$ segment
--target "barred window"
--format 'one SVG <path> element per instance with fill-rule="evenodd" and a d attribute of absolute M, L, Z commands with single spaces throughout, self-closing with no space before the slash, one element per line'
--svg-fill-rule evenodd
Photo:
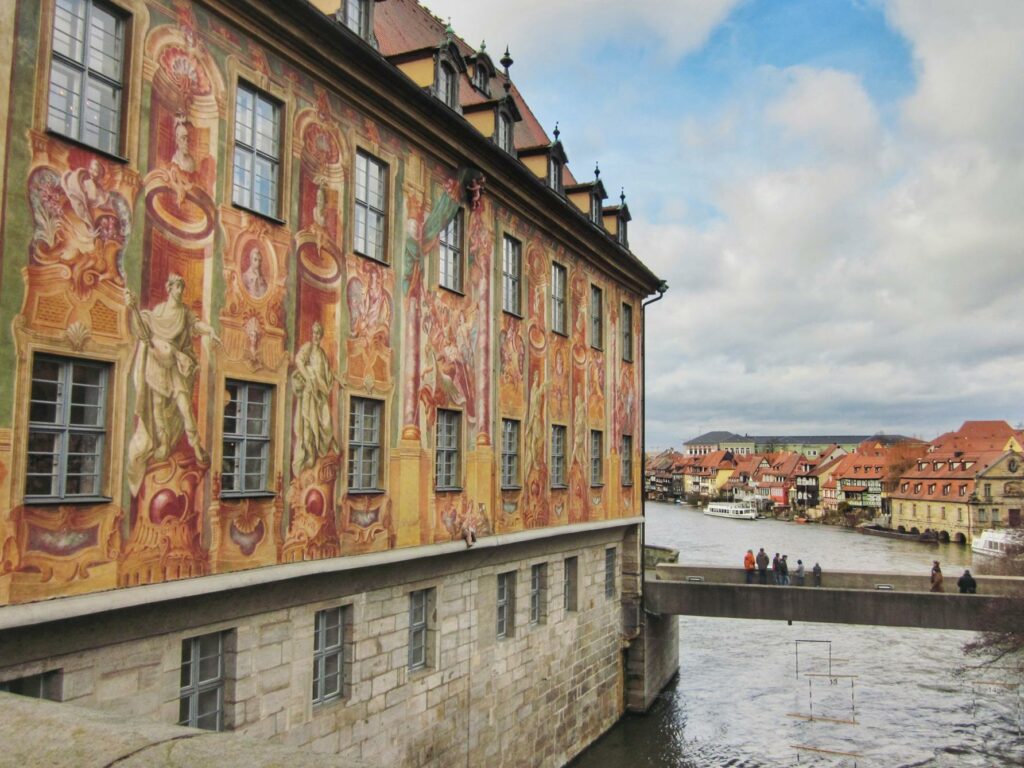
<path fill-rule="evenodd" d="M 567 284 L 567 269 L 562 265 L 553 262 L 551 277 L 551 320 L 552 330 L 566 336 L 568 327 L 567 318 L 567 302 L 566 298 Z"/>
<path fill-rule="evenodd" d="M 504 311 L 517 315 L 521 315 L 521 277 L 522 273 L 521 242 L 505 234 L 503 241 L 503 265 L 502 280 L 503 292 L 502 307 Z"/>
<path fill-rule="evenodd" d="M 30 398 L 25 498 L 34 501 L 98 498 L 101 493 L 107 417 L 109 364 L 39 354 L 34 357 Z"/>
<path fill-rule="evenodd" d="M 621 479 L 622 485 L 628 486 L 633 484 L 633 443 L 631 435 L 621 435 L 621 442 L 620 454 L 621 462 Z"/>
<path fill-rule="evenodd" d="M 435 487 L 440 490 L 452 490 L 460 487 L 460 428 L 461 414 L 455 411 L 445 410 L 437 410 L 437 426 L 435 468 Z"/>
<path fill-rule="evenodd" d="M 386 261 L 387 181 L 388 165 L 360 150 L 356 157 L 355 213 L 355 234 L 354 247 L 356 252 L 382 262 Z"/>
<path fill-rule="evenodd" d="M 614 597 L 615 593 L 616 567 L 616 549 L 614 547 L 605 549 L 605 597 Z"/>
<path fill-rule="evenodd" d="M 180 671 L 179 710 L 179 725 L 217 731 L 225 731 L 224 712 L 225 661 L 225 633 L 218 632 L 182 640 L 182 659 Z"/>
<path fill-rule="evenodd" d="M 279 213 L 279 184 L 281 156 L 281 104 L 255 88 L 239 82 L 236 89 L 235 136 L 233 174 L 233 203 L 270 217 L 277 217 Z"/>
<path fill-rule="evenodd" d="M 222 496 L 242 496 L 247 494 L 267 492 L 268 488 L 270 450 L 270 424 L 272 397 L 272 388 L 267 385 L 227 380 L 226 385 L 229 399 L 225 406 L 223 424 Z"/>
<path fill-rule="evenodd" d="M 383 402 L 376 400 L 358 397 L 352 397 L 350 401 L 348 445 L 348 485 L 350 491 L 381 491 L 381 443 Z"/>
<path fill-rule="evenodd" d="M 462 265 L 463 243 L 463 212 L 461 208 L 439 235 L 439 277 L 441 286 L 459 292 L 463 291 Z"/>
<path fill-rule="evenodd" d="M 351 606 L 341 606 L 316 612 L 315 617 L 312 700 L 315 705 L 346 696 L 349 683 L 351 659 Z"/>
<path fill-rule="evenodd" d="M 530 611 L 530 624 L 542 624 L 546 617 L 547 587 L 547 563 L 542 563 L 531 566 Z"/>
<path fill-rule="evenodd" d="M 409 652 L 408 665 L 410 670 L 417 670 L 431 666 L 430 634 L 434 608 L 435 593 L 433 588 L 414 591 L 410 593 L 409 638 Z"/>
<path fill-rule="evenodd" d="M 596 349 L 603 349 L 603 294 L 601 289 L 596 286 L 591 286 L 590 314 L 591 336 L 591 346 Z"/>
<path fill-rule="evenodd" d="M 577 612 L 578 604 L 578 558 L 574 556 L 566 558 L 564 562 L 563 581 L 563 607 L 566 612 Z"/>
<path fill-rule="evenodd" d="M 598 486 L 603 484 L 603 432 L 596 430 L 591 430 L 590 451 L 591 485 Z"/>
<path fill-rule="evenodd" d="M 116 154 L 121 150 L 122 96 L 124 76 L 126 18 L 122 14 L 107 4 L 90 0 L 58 0 L 54 14 L 47 125 L 50 130 L 108 153 Z"/>
<path fill-rule="evenodd" d="M 551 442 L 551 487 L 561 488 L 566 486 L 566 427 L 562 425 L 552 425 Z"/>
<path fill-rule="evenodd" d="M 515 488 L 520 486 L 519 471 L 519 448 L 520 422 L 515 420 L 503 419 L 502 424 L 501 482 L 503 488 Z"/>
<path fill-rule="evenodd" d="M 497 579 L 497 617 L 496 632 L 499 639 L 512 637 L 514 634 L 515 590 L 516 571 L 498 574 Z"/>
<path fill-rule="evenodd" d="M 627 362 L 633 362 L 633 307 L 629 304 L 623 303 L 621 317 L 622 353 L 622 359 Z"/>

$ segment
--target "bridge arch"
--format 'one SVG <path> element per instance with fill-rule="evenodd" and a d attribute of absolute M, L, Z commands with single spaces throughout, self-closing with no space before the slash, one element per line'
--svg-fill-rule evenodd
<path fill-rule="evenodd" d="M 966 538 L 965 534 L 961 532 L 957 532 L 954 537 L 955 543 L 960 544 L 966 544 Z"/>

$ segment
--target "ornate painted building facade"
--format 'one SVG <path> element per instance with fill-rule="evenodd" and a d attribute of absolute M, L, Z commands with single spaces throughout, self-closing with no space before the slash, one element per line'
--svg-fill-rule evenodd
<path fill-rule="evenodd" d="M 414 563 L 484 544 L 518 566 L 514 543 L 544 542 L 564 582 L 544 599 L 572 589 L 563 552 L 605 530 L 611 594 L 624 599 L 623 565 L 636 557 L 641 499 L 642 303 L 661 283 L 628 249 L 626 205 L 604 206 L 603 184 L 573 179 L 562 143 L 543 132 L 510 79 L 507 52 L 499 68 L 411 0 L 284 2 L 253 0 L 18 0 L 1 11 L 12 88 L 0 97 L 5 126 L 0 371 L 0 606 L 5 629 L 20 630 L 18 605 L 56 598 L 46 615 L 69 622 L 87 614 L 82 598 L 101 591 L 113 611 L 172 598 L 145 585 L 171 585 L 181 618 L 194 596 L 334 572 Z M 373 589 L 342 589 L 333 627 L 347 627 L 353 647 L 370 638 L 359 607 Z M 419 638 L 441 668 L 440 598 L 422 594 L 394 615 L 435 616 Z M 217 614 L 205 615 L 224 647 L 243 645 Z M 187 619 L 179 618 L 163 664 L 190 640 Z M 295 624 L 320 654 L 321 611 L 309 613 L 317 631 Z M 539 571 L 523 571 L 521 588 L 540 601 Z M 515 586 L 489 571 L 499 605 Z M 233 723 L 265 731 L 265 716 Z M 21 659 L 44 670 L 45 657 Z M 584 742 L 557 747 L 563 757 Z"/>

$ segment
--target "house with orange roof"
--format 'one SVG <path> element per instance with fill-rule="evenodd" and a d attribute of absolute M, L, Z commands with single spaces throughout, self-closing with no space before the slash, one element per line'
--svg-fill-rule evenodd
<path fill-rule="evenodd" d="M 935 531 L 941 540 L 969 543 L 986 528 L 1021 528 L 1024 505 L 1024 459 L 1021 448 L 1021 434 L 1004 421 L 966 421 L 957 431 L 944 433 L 928 444 L 926 451 L 899 477 L 897 486 L 890 496 L 890 524 L 895 530 L 912 532 Z"/>

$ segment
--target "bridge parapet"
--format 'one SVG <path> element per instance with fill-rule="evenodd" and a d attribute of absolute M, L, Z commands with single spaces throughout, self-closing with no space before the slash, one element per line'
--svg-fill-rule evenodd
<path fill-rule="evenodd" d="M 867 590 L 889 589 L 899 592 L 930 592 L 930 575 L 851 571 L 829 571 L 822 574 L 821 589 Z M 659 563 L 655 570 L 657 580 L 700 583 L 745 585 L 745 571 L 741 568 L 728 568 L 709 566 Z M 978 584 L 978 595 L 1024 596 L 1024 578 L 1003 576 L 980 576 L 973 574 Z M 945 593 L 957 593 L 956 580 L 962 571 L 956 570 L 946 574 Z M 770 570 L 768 587 L 773 589 L 793 587 L 779 587 L 774 584 Z M 811 588 L 812 578 L 808 571 L 805 587 Z M 764 590 L 764 584 L 750 585 Z"/>

